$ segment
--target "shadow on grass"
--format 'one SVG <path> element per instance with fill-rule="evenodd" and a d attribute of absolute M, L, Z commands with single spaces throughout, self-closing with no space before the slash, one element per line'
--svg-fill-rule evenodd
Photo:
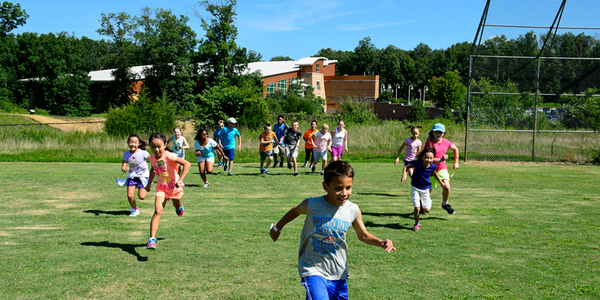
<path fill-rule="evenodd" d="M 390 194 L 386 193 L 367 193 L 357 192 L 356 194 L 360 195 L 373 196 L 380 196 L 395 197 L 399 197 L 399 195 Z"/>
<path fill-rule="evenodd" d="M 99 214 L 118 215 L 127 215 L 131 214 L 131 211 L 129 210 L 108 211 L 100 210 L 86 210 L 85 213 L 91 213 L 96 215 L 97 216 L 101 215 Z"/>
<path fill-rule="evenodd" d="M 103 247 L 112 248 L 117 248 L 122 250 L 132 255 L 136 256 L 138 261 L 148 261 L 148 257 L 141 256 L 136 250 L 136 248 L 141 247 L 145 247 L 147 244 L 129 244 L 113 243 L 106 241 L 101 242 L 85 242 L 80 245 L 87 246 Z M 158 240 L 163 240 L 163 238 L 158 238 Z"/>
<path fill-rule="evenodd" d="M 375 224 L 374 222 L 370 221 L 366 222 L 365 221 L 365 226 L 368 227 L 384 227 L 397 230 L 413 230 L 413 227 L 409 226 L 409 227 L 404 226 L 397 223 L 379 224 Z"/>

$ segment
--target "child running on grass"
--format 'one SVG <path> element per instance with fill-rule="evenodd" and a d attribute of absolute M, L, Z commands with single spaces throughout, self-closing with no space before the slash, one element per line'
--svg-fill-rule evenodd
<path fill-rule="evenodd" d="M 171 152 L 166 148 L 167 140 L 165 136 L 161 133 L 155 133 L 150 136 L 149 141 L 151 149 L 154 154 L 149 157 L 152 167 L 150 173 L 149 182 L 145 189 L 149 192 L 153 178 L 158 177 L 157 182 L 155 204 L 155 211 L 152 218 L 150 226 L 150 236 L 147 246 L 148 249 L 156 249 L 156 235 L 164 207 L 169 200 L 172 200 L 178 216 L 182 216 L 184 209 L 182 202 L 184 179 L 189 171 L 191 164 L 187 161 Z M 183 171 L 180 177 L 177 171 L 178 164 L 183 166 Z"/>
<path fill-rule="evenodd" d="M 407 170 L 409 175 L 412 179 L 413 169 L 407 169 L 407 164 L 412 161 L 416 159 L 417 154 L 420 153 L 422 144 L 418 137 L 420 132 L 419 129 L 422 126 L 409 126 L 411 133 L 411 137 L 405 140 L 398 150 L 398 154 L 396 159 L 393 165 L 398 165 L 400 156 L 404 147 L 406 147 L 406 151 L 404 159 L 404 163 L 402 177 L 402 181 L 403 183 L 406 179 Z"/>
<path fill-rule="evenodd" d="M 281 231 L 286 225 L 302 214 L 306 215 L 301 235 L 299 250 L 298 269 L 301 279 L 302 286 L 306 289 L 306 299 L 348 299 L 348 289 L 346 281 L 348 277 L 347 259 L 348 245 L 346 241 L 346 235 L 348 228 L 352 225 L 359 240 L 369 245 L 381 247 L 388 252 L 395 249 L 391 240 L 381 240 L 368 232 L 362 220 L 362 215 L 358 206 L 348 200 L 352 193 L 354 170 L 346 161 L 334 161 L 326 167 L 322 185 L 327 195 L 303 200 L 300 204 L 288 211 L 270 230 L 270 235 L 273 241 L 277 240 Z"/>
<path fill-rule="evenodd" d="M 414 209 L 414 221 L 415 219 L 414 231 L 419 231 L 421 227 L 419 217 L 421 213 L 429 212 L 431 208 L 431 203 L 430 192 L 431 184 L 430 177 L 433 175 L 439 182 L 439 178 L 436 172 L 437 165 L 432 163 L 436 152 L 434 148 L 425 148 L 418 156 L 418 160 L 410 161 L 406 167 L 412 170 L 414 167 L 414 172 L 412 176 L 411 187 L 411 198 Z M 402 176 L 402 182 L 406 181 L 406 176 Z"/>
<path fill-rule="evenodd" d="M 324 123 L 321 128 L 321 130 L 315 133 L 311 138 L 314 146 L 313 151 L 313 165 L 310 169 L 314 172 L 316 168 L 316 164 L 322 159 L 322 168 L 321 175 L 324 175 L 324 170 L 327 163 L 327 152 L 331 150 L 332 138 L 328 131 L 329 127 L 328 124 Z"/>
<path fill-rule="evenodd" d="M 439 181 L 443 189 L 443 197 L 442 208 L 446 210 L 450 214 L 454 214 L 455 212 L 448 202 L 450 190 L 450 177 L 447 166 L 445 161 L 447 157 L 446 153 L 447 149 L 451 149 L 454 154 L 454 161 L 453 170 L 459 169 L 459 151 L 457 147 L 448 140 L 444 138 L 446 134 L 445 126 L 440 123 L 436 123 L 433 128 L 429 133 L 429 138 L 425 144 L 425 148 L 434 147 L 436 151 L 434 161 L 438 166 L 436 171 L 439 177 Z"/>
<path fill-rule="evenodd" d="M 286 155 L 288 168 L 291 169 L 293 162 L 294 176 L 298 176 L 297 168 L 297 164 L 298 148 L 300 144 L 300 140 L 302 136 L 302 132 L 298 129 L 299 125 L 298 121 L 292 121 L 292 127 L 287 129 L 284 134 L 285 154 Z"/>
<path fill-rule="evenodd" d="M 260 160 L 261 158 L 260 167 L 260 174 L 268 174 L 268 168 L 270 164 L 273 160 L 273 144 L 277 142 L 275 133 L 271 129 L 271 124 L 264 124 L 264 131 L 259 137 L 259 142 Z M 268 158 L 266 166 L 264 166 L 264 161 Z"/>
<path fill-rule="evenodd" d="M 147 145 L 139 136 L 134 134 L 129 136 L 127 142 L 130 150 L 124 153 L 122 159 L 122 172 L 126 172 L 129 171 L 125 184 L 127 187 L 127 196 L 131 209 L 130 217 L 134 217 L 140 214 L 140 212 L 135 199 L 135 189 L 138 188 L 138 196 L 140 200 L 144 200 L 147 194 L 146 187 L 148 184 L 149 172 L 147 162 L 149 155 L 149 153 L 145 150 Z"/>
<path fill-rule="evenodd" d="M 186 139 L 182 136 L 182 132 L 180 127 L 176 127 L 174 130 L 174 136 L 169 139 L 169 142 L 173 141 L 173 153 L 174 153 L 179 157 L 185 159 L 185 149 L 189 149 L 189 145 Z M 182 166 L 178 166 L 178 172 L 181 176 L 182 169 Z"/>
<path fill-rule="evenodd" d="M 332 161 L 342 160 L 341 159 L 345 148 L 346 153 L 348 150 L 348 134 L 345 129 L 345 124 L 343 120 L 339 120 L 336 128 L 334 128 L 333 132 L 331 149 L 332 155 Z"/>
<path fill-rule="evenodd" d="M 311 162 L 310 163 L 309 167 L 312 168 L 313 164 L 313 152 L 312 150 L 314 146 L 311 139 L 312 135 L 318 131 L 317 126 L 317 122 L 313 120 L 311 123 L 311 128 L 310 128 L 304 132 L 303 138 L 305 142 L 305 161 L 303 167 L 306 167 L 309 162 Z"/>
<path fill-rule="evenodd" d="M 213 138 L 218 144 L 220 140 L 220 131 L 223 127 L 224 129 L 224 122 L 223 120 L 219 120 L 218 123 L 218 128 L 214 131 Z M 218 167 L 221 167 L 223 164 L 223 157 L 221 153 L 217 153 L 218 161 Z"/>
<path fill-rule="evenodd" d="M 228 119 L 227 127 L 221 129 L 219 142 L 223 149 L 224 157 L 224 161 L 223 165 L 224 167 L 224 171 L 229 171 L 227 176 L 233 176 L 232 169 L 235 153 L 235 141 L 236 137 L 238 138 L 239 148 L 240 152 L 242 143 L 241 136 L 239 132 L 235 127 L 237 123 L 236 119 L 232 117 Z"/>
<path fill-rule="evenodd" d="M 209 183 L 206 176 L 206 173 L 212 173 L 214 164 L 215 149 L 219 156 L 223 157 L 221 146 L 217 142 L 212 139 L 208 138 L 207 130 L 203 129 L 199 129 L 197 133 L 195 140 L 195 152 L 199 169 L 200 176 L 204 182 L 204 188 L 209 188 Z"/>
<path fill-rule="evenodd" d="M 283 164 L 285 156 L 285 149 L 283 139 L 285 131 L 289 127 L 285 121 L 283 116 L 279 114 L 278 118 L 278 122 L 275 124 L 273 129 L 275 133 L 277 138 L 277 142 L 274 146 L 274 161 L 273 168 L 277 167 L 278 163 L 278 159 L 280 159 L 279 167 L 283 167 Z"/>

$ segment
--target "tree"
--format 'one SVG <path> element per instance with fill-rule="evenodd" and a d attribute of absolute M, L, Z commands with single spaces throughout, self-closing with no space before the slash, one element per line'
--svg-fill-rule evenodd
<path fill-rule="evenodd" d="M 261 53 L 258 52 L 253 50 L 249 50 L 248 53 L 248 57 L 247 59 L 248 63 L 257 62 L 261 61 L 263 57 Z"/>
<path fill-rule="evenodd" d="M 337 60 L 336 67 L 336 75 L 353 74 L 353 65 L 352 58 L 353 52 L 349 51 L 340 51 L 329 48 L 322 49 L 316 54 L 312 57 L 325 57 L 331 60 Z"/>
<path fill-rule="evenodd" d="M 131 67 L 135 66 L 135 55 L 134 34 L 137 29 L 137 25 L 134 19 L 130 15 L 125 12 L 117 13 L 102 14 L 101 23 L 101 28 L 96 31 L 98 34 L 110 37 L 113 41 L 111 50 L 116 68 L 112 73 L 113 81 L 107 86 L 109 102 L 119 106 L 129 103 L 130 97 L 133 93 L 133 84 L 137 79 L 136 74 L 131 72 Z"/>
<path fill-rule="evenodd" d="M 222 0 L 218 3 L 212 3 L 206 0 L 199 3 L 212 16 L 205 18 L 197 13 L 201 20 L 201 26 L 205 32 L 205 37 L 200 41 L 199 52 L 199 58 L 202 63 L 200 70 L 200 75 L 205 81 L 207 85 L 215 84 L 216 81 L 229 80 L 238 75 L 243 73 L 247 68 L 247 59 L 246 48 L 240 48 L 235 41 L 237 37 L 238 32 L 237 28 L 234 24 L 236 20 L 236 14 L 235 10 L 237 5 L 237 0 Z"/>
<path fill-rule="evenodd" d="M 303 86 L 301 81 L 295 80 L 290 83 L 288 91 L 284 92 L 278 91 L 272 94 L 268 95 L 266 101 L 270 111 L 280 113 L 304 113 L 308 115 L 320 115 L 323 111 L 324 100 L 321 98 L 317 98 L 314 94 L 314 89 L 311 85 Z"/>
<path fill-rule="evenodd" d="M 25 25 L 26 21 L 29 16 L 25 11 L 26 10 L 21 10 L 21 6 L 17 3 L 16 5 L 10 2 L 4 1 L 0 7 L 0 37 L 4 37 L 11 31 L 19 26 Z"/>
<path fill-rule="evenodd" d="M 434 77 L 427 82 L 428 89 L 427 94 L 429 98 L 433 100 L 437 107 L 448 109 L 454 109 L 459 107 L 461 103 L 466 101 L 466 96 L 467 88 L 463 85 L 460 77 L 456 71 L 452 72 L 448 71 L 442 77 Z"/>
<path fill-rule="evenodd" d="M 192 111 L 195 107 L 193 94 L 196 84 L 192 78 L 195 67 L 192 65 L 190 56 L 197 44 L 196 35 L 187 24 L 189 18 L 182 16 L 177 17 L 169 10 L 157 9 L 153 12 L 150 8 L 145 8 L 141 17 L 135 18 L 139 29 L 135 35 L 136 40 L 148 58 L 148 63 L 152 66 L 143 71 L 145 78 L 144 84 L 148 89 L 149 97 L 159 97 L 166 94 L 176 103 L 176 108 Z"/>
<path fill-rule="evenodd" d="M 288 56 L 275 56 L 271 58 L 270 61 L 294 61 L 294 59 L 293 59 Z"/>
<path fill-rule="evenodd" d="M 423 121 L 428 119 L 428 114 L 424 106 L 424 102 L 420 100 L 416 100 L 412 102 L 412 106 L 410 112 L 409 111 L 410 120 L 413 121 Z"/>
<path fill-rule="evenodd" d="M 378 50 L 372 42 L 370 37 L 367 37 L 361 40 L 360 39 L 358 46 L 354 50 L 354 52 L 352 56 L 352 60 L 354 64 L 354 74 L 360 75 L 365 74 L 369 75 L 375 73 L 375 62 L 377 58 Z"/>

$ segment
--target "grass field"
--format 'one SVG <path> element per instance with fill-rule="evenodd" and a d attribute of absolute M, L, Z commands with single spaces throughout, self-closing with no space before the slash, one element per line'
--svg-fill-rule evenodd
<path fill-rule="evenodd" d="M 119 164 L 85 163 L 1 163 L 3 183 L 0 192 L 5 195 L 0 213 L 0 248 L 3 254 L 0 260 L 0 299 L 305 299 L 296 268 L 298 243 L 303 216 L 285 227 L 278 242 L 272 242 L 268 234 L 269 226 L 305 197 L 322 195 L 320 175 L 300 168 L 300 177 L 293 177 L 288 169 L 270 168 L 268 176 L 258 175 L 258 164 L 236 164 L 234 177 L 225 177 L 222 171 L 209 176 L 210 188 L 203 189 L 196 167 L 186 181 L 183 217 L 177 217 L 172 206 L 166 208 L 158 233 L 158 251 L 145 250 L 154 197 L 140 202 L 141 216 L 129 218 L 125 189 L 117 186 L 114 179 L 123 177 Z M 598 193 L 599 167 L 543 164 L 474 163 L 463 164 L 452 179 L 451 203 L 458 213 L 450 216 L 440 208 L 441 189 L 435 189 L 432 195 L 435 207 L 421 220 L 422 228 L 417 234 L 411 230 L 413 223 L 408 184 L 399 183 L 401 168 L 392 164 L 354 163 L 356 173 L 351 200 L 361 206 L 367 230 L 379 237 L 392 239 L 399 251 L 388 254 L 381 249 L 360 243 L 351 229 L 348 233 L 350 278 L 348 282 L 351 299 L 598 299 L 600 295 L 600 222 L 600 197 Z"/>

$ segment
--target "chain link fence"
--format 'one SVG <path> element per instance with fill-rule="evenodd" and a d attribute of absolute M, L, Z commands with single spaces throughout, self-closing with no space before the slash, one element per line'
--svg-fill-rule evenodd
<path fill-rule="evenodd" d="M 465 159 L 493 161 L 581 162 L 600 162 L 600 58 L 535 57 L 472 55 L 470 59 L 469 85 L 467 99 L 467 122 L 465 138 Z"/>

